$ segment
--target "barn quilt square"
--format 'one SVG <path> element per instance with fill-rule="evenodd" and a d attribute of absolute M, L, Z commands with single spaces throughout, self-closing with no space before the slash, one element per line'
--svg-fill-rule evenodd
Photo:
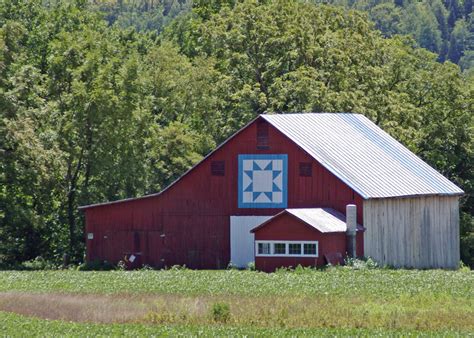
<path fill-rule="evenodd" d="M 239 208 L 287 208 L 287 154 L 277 154 L 255 155 L 247 154 L 245 155 L 239 155 L 238 160 L 239 168 L 238 175 L 238 204 Z"/>

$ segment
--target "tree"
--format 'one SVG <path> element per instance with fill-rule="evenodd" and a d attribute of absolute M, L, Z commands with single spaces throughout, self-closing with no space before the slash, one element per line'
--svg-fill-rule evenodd
<path fill-rule="evenodd" d="M 464 0 L 464 15 L 465 19 L 468 19 L 471 14 L 473 10 L 473 0 Z"/>
<path fill-rule="evenodd" d="M 451 0 L 450 3 L 449 8 L 449 12 L 448 23 L 449 27 L 453 28 L 454 27 L 456 22 L 461 16 L 461 12 L 459 6 L 458 0 Z"/>
<path fill-rule="evenodd" d="M 470 34 L 468 30 L 466 22 L 461 20 L 456 23 L 456 25 L 453 30 L 451 35 L 449 49 L 448 54 L 448 58 L 454 63 L 458 63 L 463 55 L 463 53 L 467 46 L 469 40 Z"/>
<path fill-rule="evenodd" d="M 431 9 L 431 7 L 425 3 L 412 3 L 407 9 L 407 13 L 403 17 L 401 24 L 401 32 L 413 36 L 420 46 L 428 49 L 434 52 L 440 52 L 442 45 L 442 38 L 440 30 L 438 28 L 438 23 L 437 18 Z"/>
<path fill-rule="evenodd" d="M 382 3 L 370 9 L 370 16 L 371 20 L 375 23 L 376 28 L 383 32 L 387 36 L 392 36 L 398 33 L 401 16 L 401 10 L 393 4 L 389 3 Z"/>

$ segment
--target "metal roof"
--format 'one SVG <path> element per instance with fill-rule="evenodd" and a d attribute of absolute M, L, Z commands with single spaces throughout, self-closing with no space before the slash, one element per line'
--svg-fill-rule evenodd
<path fill-rule="evenodd" d="M 311 156 L 365 199 L 425 195 L 461 195 L 463 191 L 368 119 L 364 115 L 345 113 L 307 113 L 301 114 L 262 115 L 264 119 L 297 144 Z"/>
<path fill-rule="evenodd" d="M 333 209 L 329 208 L 304 208 L 302 209 L 286 209 L 286 213 L 287 212 L 293 215 L 323 233 L 330 232 L 345 232 L 347 228 L 345 221 L 345 216 L 341 213 Z"/>
<path fill-rule="evenodd" d="M 295 208 L 291 209 L 286 209 L 252 229 L 251 232 L 254 232 L 270 223 L 274 219 L 284 214 L 289 213 L 312 227 L 323 233 L 340 232 L 346 232 L 347 227 L 346 224 L 346 217 L 341 213 L 331 208 Z M 362 226 L 358 225 L 357 228 L 360 231 L 364 229 Z"/>

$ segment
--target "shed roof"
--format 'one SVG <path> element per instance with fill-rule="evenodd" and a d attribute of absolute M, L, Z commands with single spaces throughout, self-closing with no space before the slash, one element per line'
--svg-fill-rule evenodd
<path fill-rule="evenodd" d="M 368 119 L 364 115 L 345 113 L 308 113 L 300 114 L 262 115 L 263 118 L 298 145 L 316 160 L 365 199 L 425 195 L 461 195 L 463 191 Z"/>
<path fill-rule="evenodd" d="M 290 214 L 317 230 L 323 233 L 338 232 L 345 232 L 347 228 L 345 221 L 346 217 L 341 213 L 331 208 L 295 208 L 293 209 L 286 209 L 252 229 L 251 232 L 254 232 L 264 227 L 269 224 L 275 219 L 285 214 Z M 359 231 L 363 229 L 361 226 L 358 226 Z"/>

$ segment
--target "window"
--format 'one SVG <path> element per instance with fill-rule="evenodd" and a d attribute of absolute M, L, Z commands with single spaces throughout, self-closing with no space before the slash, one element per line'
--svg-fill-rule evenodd
<path fill-rule="evenodd" d="M 301 244 L 299 243 L 289 243 L 289 254 L 292 255 L 301 255 Z"/>
<path fill-rule="evenodd" d="M 270 240 L 266 241 L 256 241 L 256 256 L 277 257 L 318 257 L 318 242 L 316 241 L 308 242 L 310 241 L 273 241 Z"/>
<path fill-rule="evenodd" d="M 275 255 L 280 254 L 286 254 L 286 244 L 284 243 L 275 243 L 274 246 L 274 253 Z"/>
<path fill-rule="evenodd" d="M 211 175 L 214 176 L 224 176 L 225 174 L 225 162 L 223 161 L 212 161 L 211 164 Z"/>
<path fill-rule="evenodd" d="M 268 123 L 264 122 L 265 121 L 261 121 L 257 123 L 257 149 L 269 149 L 269 136 Z"/>
<path fill-rule="evenodd" d="M 303 254 L 306 255 L 316 255 L 317 253 L 317 247 L 316 243 L 304 243 L 303 248 L 304 246 L 304 250 Z"/>
<path fill-rule="evenodd" d="M 312 175 L 312 163 L 310 162 L 300 162 L 299 165 L 299 176 L 304 177 L 311 177 Z"/>
<path fill-rule="evenodd" d="M 269 255 L 270 253 L 271 243 L 258 243 L 258 254 L 265 254 Z"/>

